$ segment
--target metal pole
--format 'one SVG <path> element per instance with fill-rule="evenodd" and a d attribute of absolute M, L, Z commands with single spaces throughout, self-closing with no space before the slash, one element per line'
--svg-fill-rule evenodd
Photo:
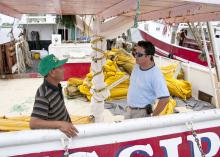
<path fill-rule="evenodd" d="M 190 24 L 189 22 L 188 25 L 197 43 L 201 51 L 203 47 L 202 48 L 202 43 L 199 39 L 199 37 L 197 33 L 195 31 L 195 27 L 193 23 L 193 28 Z"/>
<path fill-rule="evenodd" d="M 207 45 L 204 32 L 203 28 L 201 23 L 199 21 L 200 29 L 201 27 L 201 32 L 203 44 L 203 49 L 205 52 L 208 64 L 209 72 L 210 77 L 212 82 L 212 86 L 214 91 L 214 96 L 216 107 L 217 108 L 219 108 L 219 104 L 217 95 L 217 91 L 215 83 L 215 81 L 212 70 L 211 65 L 211 63 L 209 53 L 207 46 Z"/>
<path fill-rule="evenodd" d="M 218 77 L 217 81 L 218 79 L 218 86 L 219 88 L 220 76 L 220 64 L 219 57 L 219 53 L 217 49 L 217 44 L 215 40 L 215 37 L 213 28 L 210 22 L 207 22 L 207 25 L 210 37 L 210 41 L 212 46 L 214 57 L 216 65 L 217 79 Z"/>
<path fill-rule="evenodd" d="M 77 40 L 77 38 L 76 40 L 77 36 L 77 31 L 76 33 L 77 29 L 77 25 L 75 24 L 74 30 L 75 29 L 74 33 L 75 39 L 75 44 Z"/>
<path fill-rule="evenodd" d="M 64 25 L 64 41 L 66 41 L 66 30 Z"/>

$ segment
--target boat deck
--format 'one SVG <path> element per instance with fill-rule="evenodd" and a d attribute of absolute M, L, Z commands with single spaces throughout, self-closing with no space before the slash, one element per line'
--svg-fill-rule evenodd
<path fill-rule="evenodd" d="M 27 78 L 25 79 L 10 79 L 0 80 L 0 88 L 1 86 L 0 97 L 1 102 L 0 106 L 1 108 L 0 113 L 0 117 L 5 116 L 9 117 L 10 116 L 28 116 L 31 114 L 37 89 L 43 82 L 43 78 Z M 120 121 L 124 119 L 126 100 L 115 100 L 113 101 L 106 101 L 104 114 L 105 116 L 104 121 L 109 122 Z M 184 101 L 178 98 L 173 98 L 177 101 L 177 105 L 175 109 L 175 113 L 183 112 L 187 112 L 203 110 L 212 109 L 216 107 L 206 102 L 198 100 L 192 98 L 186 101 Z M 81 98 L 73 99 L 67 99 L 65 96 L 65 103 L 68 110 L 71 115 L 86 116 L 92 115 L 90 102 L 85 99 Z M 61 83 L 63 87 L 67 86 L 65 81 Z"/>
<path fill-rule="evenodd" d="M 31 114 L 34 102 L 35 95 L 38 87 L 42 84 L 43 80 L 43 78 L 31 78 L 27 79 L 18 79 L 0 80 L 0 88 L 1 86 L 0 97 L 1 102 L 0 106 L 1 108 L 0 113 L 0 117 L 3 116 L 28 116 Z M 67 99 L 65 96 L 65 103 L 68 110 L 71 115 L 87 116 L 91 115 L 90 106 L 90 102 L 80 98 L 78 99 Z M 123 120 L 124 118 L 123 116 L 117 115 L 113 115 L 110 111 L 110 110 L 105 109 L 104 113 L 105 117 L 105 122 L 110 122 Z M 61 82 L 62 86 L 64 87 L 66 86 L 66 82 Z"/>

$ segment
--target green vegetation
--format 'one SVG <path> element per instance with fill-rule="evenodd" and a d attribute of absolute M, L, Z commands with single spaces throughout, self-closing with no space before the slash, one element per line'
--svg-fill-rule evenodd
<path fill-rule="evenodd" d="M 13 26 L 13 24 L 11 23 L 3 23 L 0 27 L 3 28 L 12 28 Z"/>

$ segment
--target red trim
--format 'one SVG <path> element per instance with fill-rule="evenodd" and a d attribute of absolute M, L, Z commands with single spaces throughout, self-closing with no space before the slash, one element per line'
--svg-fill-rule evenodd
<path fill-rule="evenodd" d="M 91 63 L 68 63 L 64 64 L 64 66 L 65 71 L 64 74 L 64 80 L 68 80 L 71 77 L 85 78 L 86 74 L 88 74 L 90 70 L 90 67 Z M 17 74 L 9 75 L 12 77 L 9 77 L 9 78 L 13 77 L 11 78 L 38 78 L 43 77 L 38 73 L 25 73 L 23 74 Z"/>
<path fill-rule="evenodd" d="M 70 153 L 83 152 L 90 152 L 90 153 L 94 151 L 97 153 L 98 157 L 118 157 L 118 154 L 123 150 L 129 147 L 137 145 L 142 145 L 146 146 L 147 144 L 151 144 L 150 145 L 153 150 L 153 156 L 156 157 L 161 156 L 165 156 L 163 148 L 161 148 L 160 143 L 161 140 L 166 140 L 180 137 L 182 139 L 182 143 L 178 145 L 178 149 L 179 157 L 189 157 L 193 151 L 191 147 L 190 148 L 190 143 L 191 142 L 187 141 L 187 136 L 192 135 L 191 132 L 182 132 L 184 133 L 179 133 L 168 135 L 149 138 L 137 140 L 118 143 L 109 144 L 96 146 L 87 147 L 74 149 L 70 149 L 69 151 Z M 38 153 L 16 156 L 19 157 L 42 157 L 46 156 L 55 157 L 61 157 L 65 151 L 61 150 L 59 151 L 55 151 Z M 219 137 L 220 133 L 220 127 L 216 127 L 212 128 L 202 129 L 196 130 L 197 134 L 202 133 L 214 133 L 218 135 Z M 208 152 L 210 148 L 208 150 L 208 145 L 207 141 L 202 141 L 202 147 L 205 153 L 209 153 Z M 134 154 L 136 155 L 132 155 L 132 157 L 144 157 L 147 155 Z M 215 156 L 215 157 L 219 157 L 220 155 L 220 148 Z"/>
<path fill-rule="evenodd" d="M 201 65 L 207 66 L 207 62 L 206 61 L 202 61 L 198 58 L 200 54 L 201 53 L 192 50 L 188 50 L 180 47 L 174 46 L 172 45 L 159 40 L 151 36 L 145 32 L 141 30 L 139 30 L 141 34 L 141 35 L 143 38 L 144 39 L 151 42 L 157 47 L 167 52 L 184 59 Z"/>
<path fill-rule="evenodd" d="M 88 63 L 67 63 L 65 64 L 64 65 L 64 70 L 65 68 L 64 76 L 64 80 L 68 80 L 71 77 L 76 77 L 83 78 L 87 75 L 85 74 L 88 74 L 90 70 L 90 65 L 92 64 Z"/>

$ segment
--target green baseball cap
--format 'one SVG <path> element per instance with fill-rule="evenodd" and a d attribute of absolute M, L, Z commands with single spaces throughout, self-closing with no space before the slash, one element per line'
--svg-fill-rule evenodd
<path fill-rule="evenodd" d="M 69 60 L 67 59 L 60 60 L 52 54 L 49 55 L 43 58 L 40 62 L 38 66 L 38 72 L 43 76 L 49 75 L 48 74 L 49 72 L 55 68 L 59 67 L 66 63 Z"/>

